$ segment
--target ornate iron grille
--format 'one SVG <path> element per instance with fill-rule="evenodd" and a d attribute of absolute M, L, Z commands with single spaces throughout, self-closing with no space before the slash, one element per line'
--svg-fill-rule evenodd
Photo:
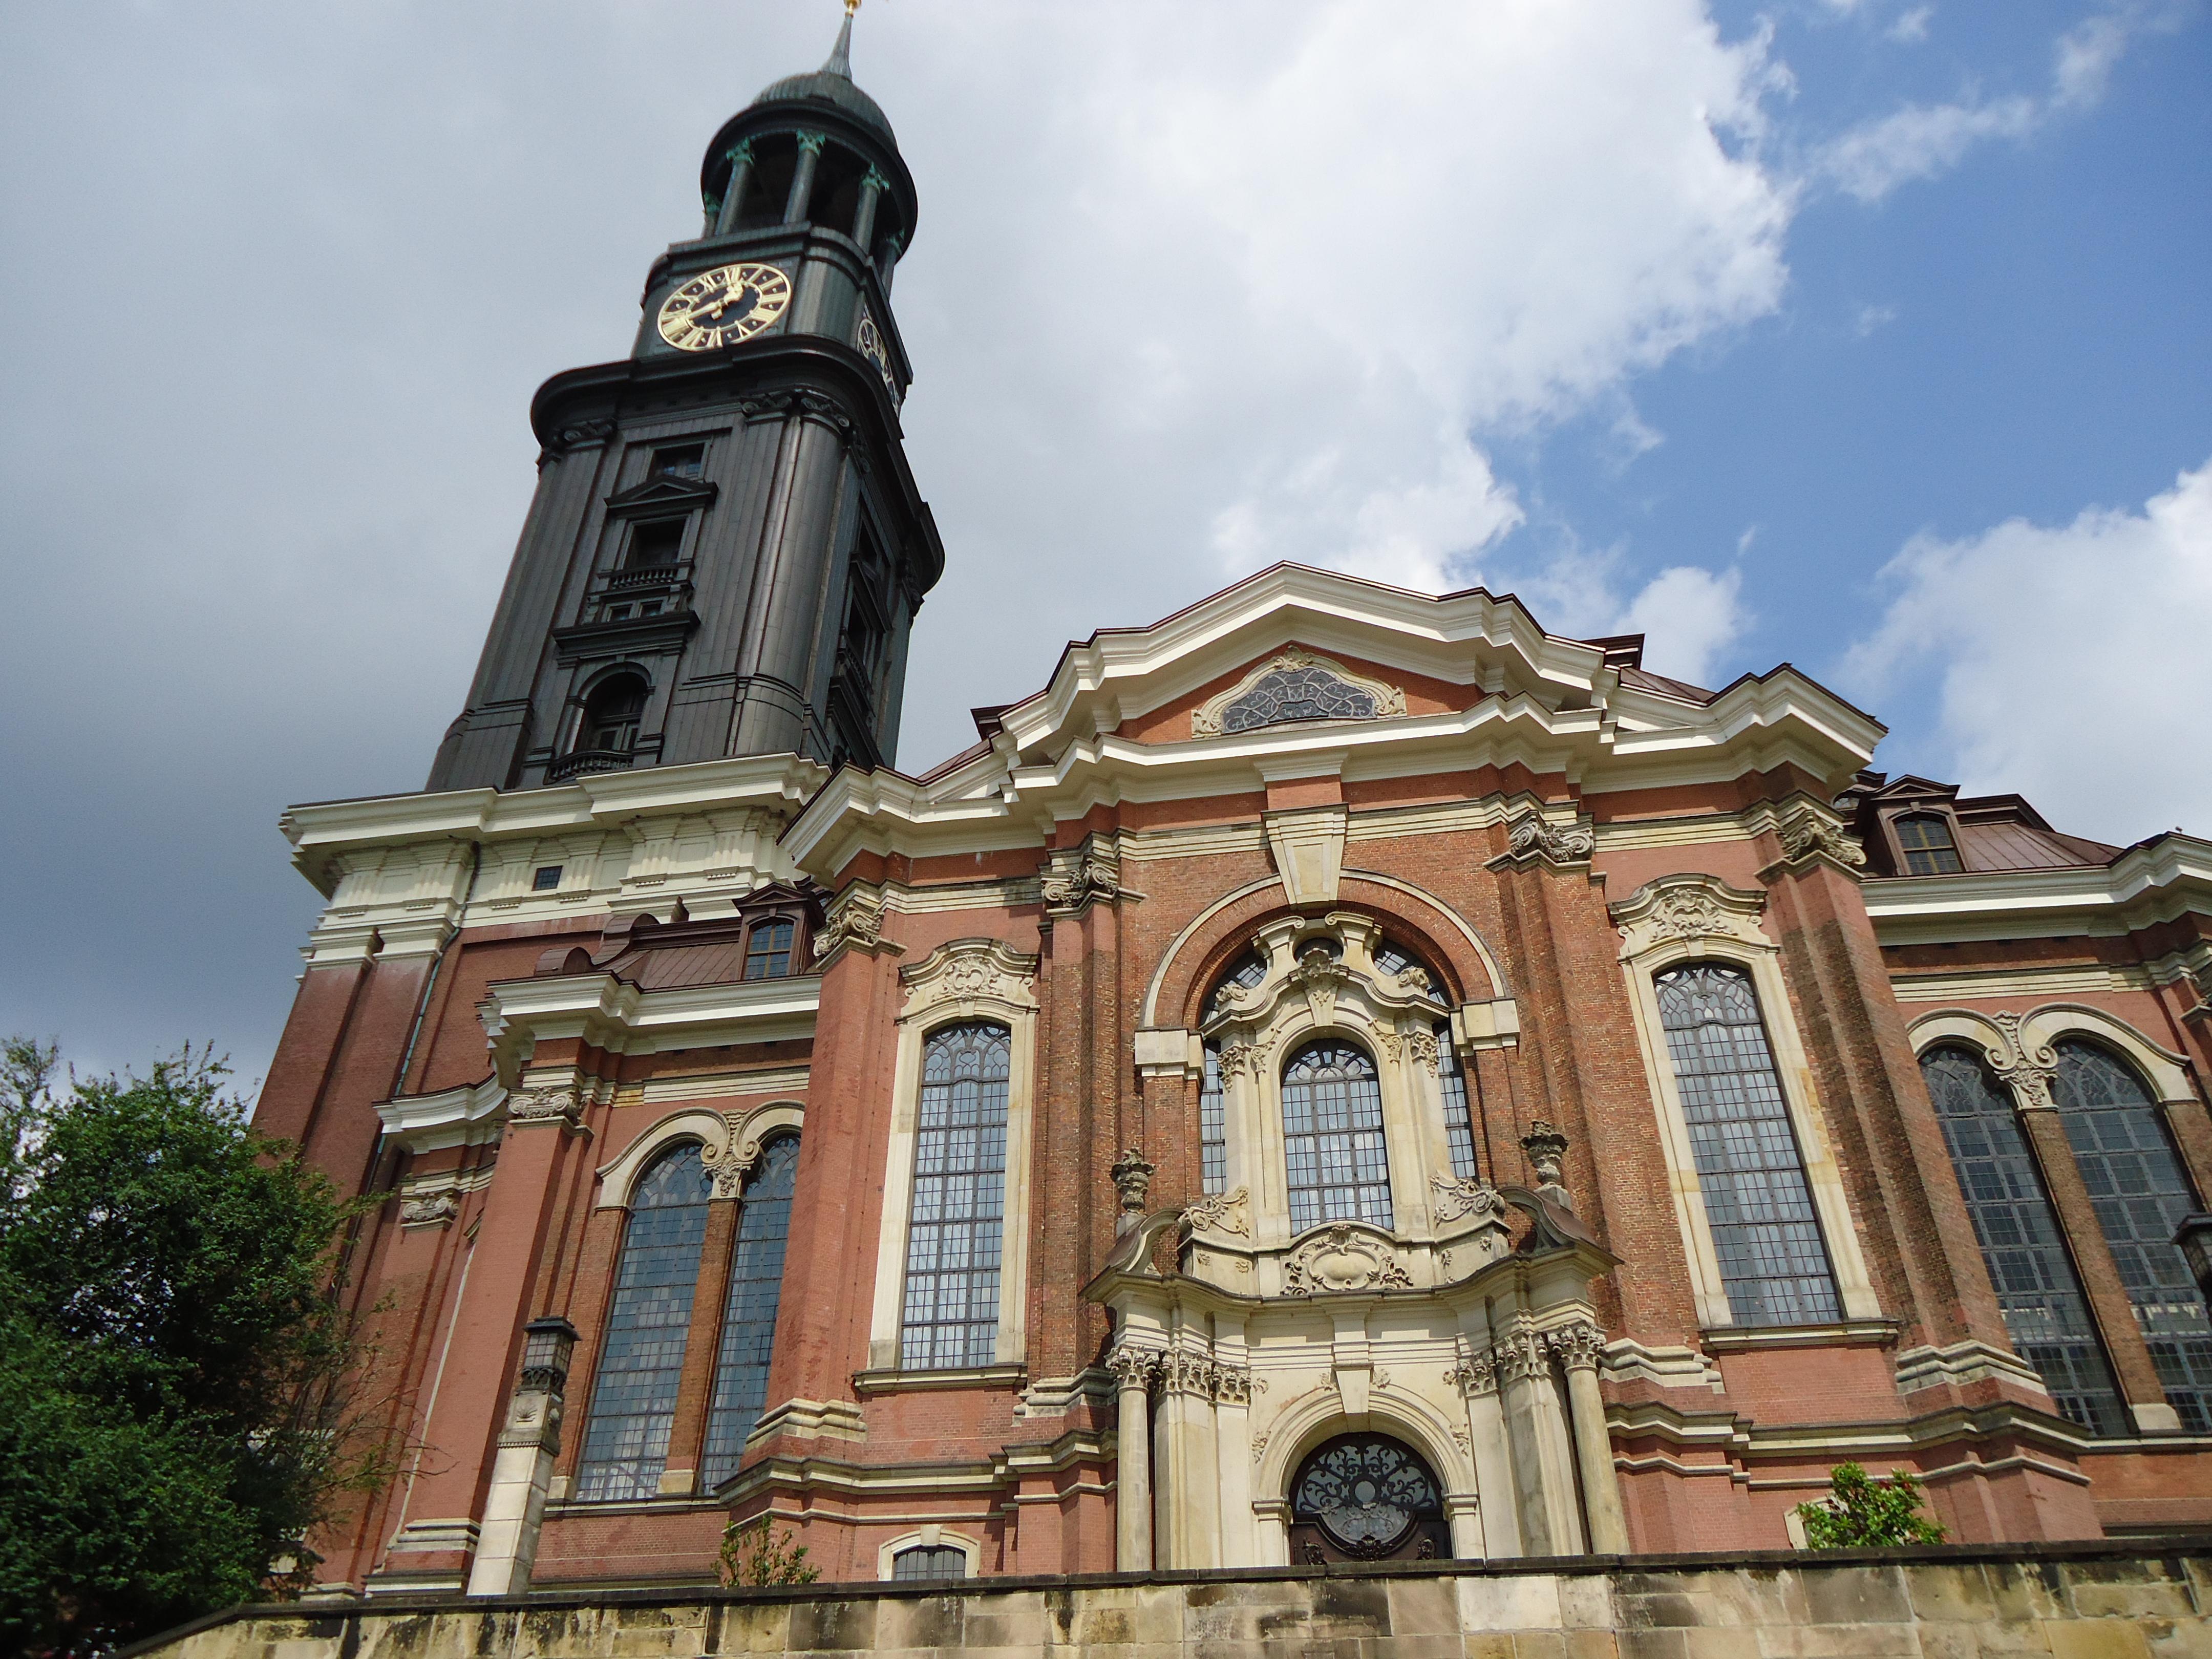
<path fill-rule="evenodd" d="M 1274 670 L 1262 676 L 1251 688 L 1222 711 L 1222 731 L 1232 734 L 1281 723 L 1330 719 L 1374 719 L 1379 711 L 1373 695 L 1346 683 L 1323 668 L 1306 666 Z"/>
<path fill-rule="evenodd" d="M 2010 1100 L 1977 1054 L 1946 1045 L 1923 1054 L 1920 1062 L 2008 1331 L 2021 1357 L 2038 1370 L 2063 1414 L 2096 1435 L 2124 1435 L 2132 1431 L 2052 1204 Z"/>
<path fill-rule="evenodd" d="M 587 1501 L 654 1498 L 666 1462 L 712 1188 L 695 1143 L 665 1154 L 638 1183 L 622 1251 L 579 1472 L 577 1496 Z"/>
<path fill-rule="evenodd" d="M 975 1022 L 932 1033 L 926 1044 L 909 1225 L 901 1362 L 908 1369 L 940 1369 L 988 1365 L 994 1358 L 998 1325 L 1011 1034 L 1001 1025 Z"/>
<path fill-rule="evenodd" d="M 1657 998 L 1726 1294 L 1735 1322 L 1747 1325 L 1814 1324 L 1841 1316 L 1833 1275 L 1753 991 L 1746 972 L 1724 964 L 1704 963 L 1668 969 L 1656 977 Z"/>
<path fill-rule="evenodd" d="M 1282 1091 L 1288 1185 L 1293 1231 L 1301 1231 L 1326 1220 L 1355 1219 L 1388 1229 L 1394 1225 L 1379 1085 L 1373 1061 L 1364 1053 L 1342 1043 L 1325 1042 L 1310 1045 L 1293 1055 L 1283 1073 Z"/>
<path fill-rule="evenodd" d="M 1439 1486 L 1425 1462 L 1407 1446 L 1382 1435 L 1362 1434 L 1340 1437 L 1322 1445 L 1305 1460 L 1291 1487 L 1293 1520 L 1315 1525 L 1344 1553 L 1369 1559 L 1389 1554 L 1405 1544 L 1421 1522 L 1439 1521 L 1443 1513 Z"/>
<path fill-rule="evenodd" d="M 2088 1042 L 2059 1043 L 2055 1098 L 2112 1257 L 2167 1396 L 2189 1433 L 2212 1431 L 2212 1328 L 2204 1299 L 2172 1237 L 2182 1218 L 2197 1207 L 2194 1193 L 2173 1150 L 2157 1106 L 2134 1070 L 2106 1050 Z"/>
<path fill-rule="evenodd" d="M 747 1435 L 764 1407 L 799 1147 L 797 1135 L 781 1135 L 764 1146 L 758 1167 L 744 1190 L 725 1304 L 714 1393 L 707 1425 L 702 1462 L 702 1485 L 708 1491 L 736 1473 Z"/>

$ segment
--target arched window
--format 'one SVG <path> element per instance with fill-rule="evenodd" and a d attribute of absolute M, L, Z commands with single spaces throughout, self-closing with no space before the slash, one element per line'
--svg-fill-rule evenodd
<path fill-rule="evenodd" d="M 1345 1560 L 1445 1559 L 1452 1553 L 1439 1483 L 1427 1463 L 1415 1450 L 1385 1435 L 1362 1433 L 1340 1436 L 1325 1443 L 1303 1461 L 1290 1486 L 1293 1562 L 1304 1565 Z"/>
<path fill-rule="evenodd" d="M 1249 989 L 1257 986 L 1266 978 L 1267 963 L 1255 952 L 1249 952 L 1218 981 L 1206 1000 L 1204 1018 L 1210 1022 L 1225 1009 L 1231 988 Z"/>
<path fill-rule="evenodd" d="M 707 1423 L 702 1467 L 703 1489 L 709 1491 L 736 1473 L 745 1440 L 765 1404 L 768 1373 L 775 1328 L 800 1140 L 795 1133 L 771 1139 L 763 1148 L 758 1166 L 742 1195 L 740 1217 L 725 1301 L 713 1395 Z"/>
<path fill-rule="evenodd" d="M 1372 720 L 1380 713 L 1376 696 L 1316 665 L 1278 668 L 1267 673 L 1221 712 L 1221 730 L 1234 734 L 1276 724 L 1330 719 Z"/>
<path fill-rule="evenodd" d="M 1419 987 L 1430 1000 L 1443 1004 L 1444 997 L 1436 974 L 1425 963 L 1392 941 L 1384 940 L 1374 951 L 1372 958 L 1377 969 L 1391 980 L 1401 979 L 1408 969 L 1419 969 L 1421 976 L 1410 989 Z"/>
<path fill-rule="evenodd" d="M 988 1366 L 994 1359 L 998 1329 L 1012 1036 L 1007 1027 L 980 1021 L 932 1032 L 925 1045 L 908 1229 L 900 1362 L 906 1370 Z"/>
<path fill-rule="evenodd" d="M 626 754 L 635 749 L 647 698 L 647 688 L 642 678 L 626 673 L 611 677 L 592 690 L 586 701 L 575 746 L 578 750 Z"/>
<path fill-rule="evenodd" d="M 755 923 L 747 938 L 743 976 L 747 981 L 787 976 L 792 972 L 792 953 L 796 925 L 790 921 L 771 920 Z"/>
<path fill-rule="evenodd" d="M 2212 1431 L 2212 1327 L 2203 1295 L 2172 1238 L 2181 1219 L 2197 1207 L 2196 1195 L 2173 1149 L 2154 1100 L 2133 1068 L 2103 1047 L 2071 1040 L 2057 1044 L 2056 1099 L 2078 1165 L 2167 1398 L 2189 1433 Z"/>
<path fill-rule="evenodd" d="M 1435 1029 L 1437 1054 L 1437 1074 L 1449 1158 L 1454 1176 L 1471 1180 L 1478 1175 L 1472 1115 L 1464 1073 L 1455 1049 L 1449 1023 L 1439 1023 Z"/>
<path fill-rule="evenodd" d="M 1294 1233 L 1329 1220 L 1358 1219 L 1388 1230 L 1394 1225 L 1380 1089 L 1374 1062 L 1365 1054 L 1340 1042 L 1324 1040 L 1299 1049 L 1286 1064 L 1281 1079 L 1288 1189 Z"/>
<path fill-rule="evenodd" d="M 1917 813 L 1897 817 L 1893 825 L 1899 846 L 1905 854 L 1907 874 L 1924 875 L 1962 872 L 1964 866 L 1947 817 L 1939 813 Z"/>
<path fill-rule="evenodd" d="M 2022 1358 L 2037 1370 L 2064 1414 L 2096 1435 L 2124 1435 L 2132 1431 L 2051 1202 L 2008 1093 L 1990 1074 L 1981 1055 L 1963 1048 L 1944 1044 L 1921 1054 L 1920 1063 L 2010 1338 Z"/>
<path fill-rule="evenodd" d="M 894 1580 L 919 1580 L 958 1578 L 966 1577 L 967 1553 L 957 1546 L 916 1546 L 900 1550 L 893 1556 L 892 1576 Z"/>
<path fill-rule="evenodd" d="M 1839 1297 L 1798 1146 L 1748 974 L 1729 964 L 1706 963 L 1671 969 L 1656 975 L 1655 988 L 1724 1289 L 1735 1322 L 1749 1326 L 1816 1323 L 1840 1318 Z"/>
<path fill-rule="evenodd" d="M 712 1190 L 696 1143 L 681 1146 L 661 1157 L 638 1182 L 622 1249 L 605 1338 L 593 1387 L 576 1493 L 586 1501 L 648 1498 L 657 1495 L 669 1448 Z"/>

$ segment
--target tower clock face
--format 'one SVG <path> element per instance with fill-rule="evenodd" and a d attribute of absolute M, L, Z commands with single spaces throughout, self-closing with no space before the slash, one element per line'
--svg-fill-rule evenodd
<path fill-rule="evenodd" d="M 686 350 L 705 350 L 744 341 L 769 327 L 786 311 L 792 295 L 788 276 L 774 265 L 746 263 L 726 265 L 704 271 L 675 290 L 664 302 L 658 315 L 658 331 L 670 345 Z"/>

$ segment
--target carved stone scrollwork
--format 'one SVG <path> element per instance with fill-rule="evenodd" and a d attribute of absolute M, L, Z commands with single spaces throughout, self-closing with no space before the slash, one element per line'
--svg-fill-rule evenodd
<path fill-rule="evenodd" d="M 605 420 L 589 420 L 578 422 L 557 430 L 545 444 L 539 460 L 560 458 L 575 447 L 604 443 L 616 432 L 616 422 Z"/>
<path fill-rule="evenodd" d="M 1534 1333 L 1523 1331 L 1514 1334 L 1498 1341 L 1493 1351 L 1498 1376 L 1508 1384 L 1540 1379 L 1549 1375 L 1549 1350 L 1544 1340 Z"/>
<path fill-rule="evenodd" d="M 1241 1186 L 1230 1192 L 1207 1195 L 1184 1211 L 1182 1219 L 1186 1233 L 1207 1231 L 1249 1237 L 1250 1232 L 1248 1204 L 1248 1188 Z"/>
<path fill-rule="evenodd" d="M 872 952 L 885 946 L 881 934 L 887 908 L 883 894 L 857 886 L 847 889 L 830 907 L 823 924 L 812 942 L 817 963 L 825 963 L 837 951 L 848 945 Z"/>
<path fill-rule="evenodd" d="M 1213 1368 L 1214 1397 L 1217 1403 L 1232 1405 L 1249 1405 L 1253 1393 L 1253 1380 L 1248 1368 L 1216 1363 Z"/>
<path fill-rule="evenodd" d="M 1286 1295 L 1308 1296 L 1319 1292 L 1352 1291 L 1411 1287 L 1411 1279 L 1388 1239 L 1376 1231 L 1353 1224 L 1340 1223 L 1301 1245 L 1286 1262 L 1284 1291 Z"/>
<path fill-rule="evenodd" d="M 1304 991 L 1316 1024 L 1326 1025 L 1334 1020 L 1336 1000 L 1341 989 L 1352 981 L 1352 971 L 1323 945 L 1311 944 L 1300 954 L 1298 965 L 1285 976 L 1288 983 Z"/>
<path fill-rule="evenodd" d="M 1249 1070 L 1255 1079 L 1260 1076 L 1271 1046 L 1269 1042 L 1264 1041 L 1255 1043 L 1231 1042 L 1223 1047 L 1219 1057 L 1219 1067 L 1224 1079 L 1243 1074 Z"/>
<path fill-rule="evenodd" d="M 1595 854 L 1594 830 L 1580 823 L 1555 825 L 1533 811 L 1515 821 L 1509 830 L 1507 859 L 1519 863 L 1538 860 L 1559 866 L 1588 864 Z"/>
<path fill-rule="evenodd" d="M 1505 1202 L 1495 1188 L 1475 1179 L 1438 1175 L 1432 1177 L 1432 1187 L 1437 1195 L 1436 1220 L 1440 1225 L 1471 1216 L 1492 1215 L 1503 1218 L 1505 1213 Z"/>
<path fill-rule="evenodd" d="M 1093 836 L 1079 848 L 1055 851 L 1042 882 L 1042 895 L 1048 915 L 1078 915 L 1091 903 L 1117 899 L 1121 895 L 1119 856 L 1110 842 Z"/>
<path fill-rule="evenodd" d="M 1157 1166 L 1145 1158 L 1139 1149 L 1131 1146 L 1109 1168 L 1109 1176 L 1116 1188 L 1121 1211 L 1140 1216 L 1145 1212 L 1151 1183 Z"/>
<path fill-rule="evenodd" d="M 1549 1348 L 1568 1370 L 1596 1370 L 1604 1345 L 1604 1336 L 1595 1325 L 1584 1321 L 1547 1333 L 1546 1340 Z"/>
<path fill-rule="evenodd" d="M 510 1122 L 520 1123 L 565 1121 L 573 1121 L 580 1115 L 581 1106 L 577 1092 L 574 1088 L 523 1090 L 509 1097 L 507 1113 Z"/>
<path fill-rule="evenodd" d="M 1687 872 L 1659 878 L 1607 909 L 1625 942 L 1620 958 L 1627 961 L 1676 939 L 1695 942 L 1717 936 L 1766 950 L 1773 947 L 1759 924 L 1765 905 L 1765 894 L 1736 890 L 1711 875 Z"/>
<path fill-rule="evenodd" d="M 1120 1389 L 1141 1388 L 1148 1390 L 1158 1379 L 1161 1368 L 1161 1355 L 1149 1350 L 1124 1346 L 1115 1349 L 1106 1358 L 1106 1367 L 1115 1376 Z"/>
<path fill-rule="evenodd" d="M 456 1189 L 447 1189 L 414 1196 L 403 1197 L 400 1206 L 400 1220 L 403 1227 L 446 1225 L 456 1219 L 459 1210 L 460 1194 Z"/>
<path fill-rule="evenodd" d="M 2057 1055 L 2051 1045 L 2030 1042 L 2023 1032 L 2023 1016 L 2005 1011 L 1992 1017 L 2004 1036 L 2012 1057 L 2009 1064 L 1992 1066 L 1997 1076 L 2013 1089 L 2017 1106 L 2023 1110 L 2056 1110 L 2053 1090 L 2057 1074 Z"/>
<path fill-rule="evenodd" d="M 1853 869 L 1865 865 L 1865 854 L 1857 842 L 1846 833 L 1839 823 L 1814 810 L 1804 808 L 1782 823 L 1777 833 L 1786 863 L 1797 864 L 1821 856 Z"/>
<path fill-rule="evenodd" d="M 1252 670 L 1237 684 L 1192 712 L 1192 733 L 1194 738 L 1217 737 L 1289 720 L 1313 719 L 1373 719 L 1404 715 L 1407 707 L 1403 690 L 1357 673 L 1335 660 L 1291 646 Z"/>
<path fill-rule="evenodd" d="M 1214 1392 L 1216 1366 L 1206 1355 L 1179 1348 L 1165 1355 L 1160 1372 L 1162 1391 L 1212 1400 Z"/>
<path fill-rule="evenodd" d="M 1404 1035 L 1403 1040 L 1408 1060 L 1419 1066 L 1431 1076 L 1437 1075 L 1439 1061 L 1438 1039 L 1431 1030 L 1415 1030 Z"/>
<path fill-rule="evenodd" d="M 713 1200 L 733 1200 L 741 1197 L 744 1184 L 757 1164 L 760 1148 L 757 1142 L 748 1144 L 742 1134 L 749 1113 L 724 1114 L 727 1140 L 720 1150 L 710 1146 L 702 1149 L 702 1163 L 711 1176 Z"/>
<path fill-rule="evenodd" d="M 1519 1142 L 1529 1164 L 1537 1176 L 1537 1192 L 1571 1212 L 1574 1202 L 1563 1181 L 1563 1159 L 1569 1143 L 1567 1138 L 1545 1120 L 1533 1120 L 1529 1131 Z"/>
<path fill-rule="evenodd" d="M 1444 1373 L 1445 1382 L 1457 1386 L 1462 1393 L 1469 1395 L 1487 1394 L 1495 1390 L 1498 1383 L 1498 1361 L 1494 1351 L 1487 1348 L 1473 1352 L 1462 1365 Z"/>

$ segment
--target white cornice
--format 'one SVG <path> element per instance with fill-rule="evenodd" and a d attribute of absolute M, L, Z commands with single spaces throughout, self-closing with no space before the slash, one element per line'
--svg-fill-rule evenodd
<path fill-rule="evenodd" d="M 607 1052 L 632 1054 L 808 1038 L 813 1034 L 821 984 L 816 975 L 647 991 L 605 973 L 495 981 L 488 987 L 480 1010 L 498 1074 L 513 1086 L 538 1040 L 574 1037 Z"/>
<path fill-rule="evenodd" d="M 594 775 L 550 788 L 503 793 L 488 788 L 374 797 L 295 805 L 283 813 L 279 825 L 295 848 L 294 863 L 327 896 L 336 890 L 338 860 L 349 852 L 427 841 L 477 842 L 554 836 L 644 819 L 748 807 L 767 809 L 786 817 L 796 811 L 829 775 L 826 768 L 795 755 L 777 755 Z"/>
<path fill-rule="evenodd" d="M 462 1085 L 428 1095 L 401 1097 L 379 1103 L 376 1109 L 385 1133 L 415 1154 L 495 1140 L 499 1137 L 507 1092 L 495 1074 L 477 1084 Z"/>
<path fill-rule="evenodd" d="M 1881 944 L 1893 946 L 1945 940 L 2054 937 L 2072 934 L 2117 935 L 2189 914 L 2212 915 L 2212 842 L 2176 831 L 2127 850 L 2108 866 L 1968 872 L 1948 876 L 1871 878 L 1863 884 L 1866 905 Z"/>

